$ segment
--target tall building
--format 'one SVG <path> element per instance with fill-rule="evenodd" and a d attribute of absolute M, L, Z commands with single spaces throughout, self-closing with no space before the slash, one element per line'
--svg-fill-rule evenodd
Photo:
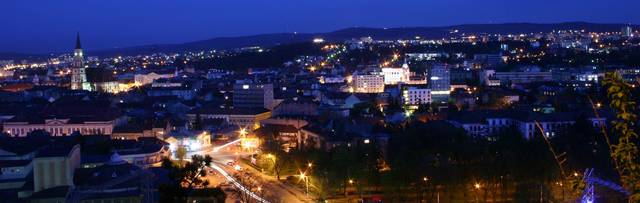
<path fill-rule="evenodd" d="M 272 84 L 257 84 L 247 81 L 238 81 L 234 84 L 233 101 L 233 106 L 237 108 L 237 107 L 246 108 L 261 108 L 272 109 L 274 104 L 274 93 Z"/>
<path fill-rule="evenodd" d="M 75 90 L 79 90 L 83 89 L 83 86 L 86 82 L 86 76 L 84 64 L 84 59 L 83 52 L 80 41 L 80 37 L 79 33 L 77 34 L 76 45 L 74 51 L 73 61 L 71 71 L 72 69 L 71 78 L 71 89 Z"/>
<path fill-rule="evenodd" d="M 432 66 L 429 70 L 428 77 L 429 75 L 429 80 L 428 84 L 431 90 L 432 100 L 436 102 L 447 102 L 451 91 L 450 72 L 449 67 L 444 64 L 439 64 Z"/>
<path fill-rule="evenodd" d="M 633 37 L 633 31 L 631 27 L 630 26 L 626 26 L 622 28 L 622 35 L 625 37 Z"/>

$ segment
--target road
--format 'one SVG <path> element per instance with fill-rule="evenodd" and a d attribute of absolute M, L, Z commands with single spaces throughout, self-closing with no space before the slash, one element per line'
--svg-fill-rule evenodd
<path fill-rule="evenodd" d="M 308 197 L 302 189 L 287 185 L 279 181 L 277 181 L 275 177 L 269 176 L 259 171 L 252 167 L 237 161 L 241 157 L 247 157 L 254 153 L 240 151 L 235 144 L 227 145 L 223 148 L 215 148 L 219 150 L 214 150 L 215 147 L 205 148 L 199 151 L 187 153 L 189 157 L 194 154 L 209 155 L 213 158 L 213 163 L 210 171 L 215 173 L 206 176 L 212 186 L 216 186 L 222 183 L 228 183 L 241 191 L 248 192 L 249 196 L 256 202 L 314 202 L 313 199 Z M 240 172 L 233 166 L 226 165 L 230 160 L 234 160 L 236 164 L 241 166 Z M 239 174 L 243 180 L 236 180 L 235 174 Z M 248 181 L 253 184 L 246 187 L 242 184 L 249 184 Z"/>
<path fill-rule="evenodd" d="M 235 162 L 241 166 L 241 171 L 236 171 L 233 166 L 223 166 L 219 168 L 230 174 L 241 173 L 245 177 L 258 185 L 256 186 L 262 188 L 262 192 L 264 198 L 272 202 L 313 202 L 313 199 L 307 197 L 304 191 L 303 191 L 298 188 L 287 185 L 279 181 L 277 181 L 275 177 L 269 176 L 259 171 L 252 167 L 241 162 Z M 224 165 L 231 159 L 235 160 L 240 157 L 250 156 L 252 153 L 238 153 L 231 151 L 224 150 L 213 153 L 211 155 L 217 165 Z"/>

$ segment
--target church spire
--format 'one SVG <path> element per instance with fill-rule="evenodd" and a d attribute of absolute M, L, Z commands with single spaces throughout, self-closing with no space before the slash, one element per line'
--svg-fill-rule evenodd
<path fill-rule="evenodd" d="M 77 32 L 77 36 L 75 49 L 82 49 L 80 41 L 80 36 L 79 32 Z"/>

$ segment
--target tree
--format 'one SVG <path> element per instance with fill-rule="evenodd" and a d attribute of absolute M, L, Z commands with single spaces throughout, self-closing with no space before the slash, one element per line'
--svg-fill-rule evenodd
<path fill-rule="evenodd" d="M 209 184 L 208 180 L 203 179 L 207 174 L 207 170 L 204 168 L 211 164 L 212 158 L 208 156 L 193 155 L 191 161 L 184 164 L 183 165 L 175 163 L 168 158 L 163 159 L 162 164 L 162 168 L 168 171 L 168 177 L 173 181 L 169 184 L 161 185 L 159 189 L 163 202 L 185 202 L 191 193 L 197 188 L 203 188 L 208 186 Z"/>
<path fill-rule="evenodd" d="M 195 189 L 189 196 L 189 200 L 195 200 L 190 202 L 203 202 L 220 203 L 224 203 L 226 199 L 226 195 L 224 191 L 219 187 L 215 187 L 217 188 L 209 188 Z"/>
<path fill-rule="evenodd" d="M 252 178 L 247 174 L 239 173 L 237 173 L 233 175 L 234 179 L 239 183 L 247 190 L 252 192 L 256 192 L 258 191 L 254 191 L 258 186 L 254 179 Z M 243 190 L 236 188 L 234 191 L 235 196 L 243 202 L 251 202 L 252 199 L 251 194 Z"/>
<path fill-rule="evenodd" d="M 610 72 L 605 74 L 605 79 L 603 84 L 607 86 L 607 93 L 610 100 L 610 106 L 617 112 L 616 120 L 612 122 L 614 130 L 619 137 L 617 143 L 612 145 L 611 157 L 616 165 L 617 170 L 620 176 L 623 186 L 632 194 L 629 198 L 630 202 L 640 202 L 640 165 L 637 160 L 640 158 L 639 151 L 637 144 L 638 142 L 637 124 L 638 120 L 636 109 L 638 98 L 634 98 L 632 94 L 633 87 L 628 83 L 616 72 Z"/>
<path fill-rule="evenodd" d="M 272 160 L 273 165 L 272 169 L 275 174 L 277 179 L 280 180 L 280 176 L 287 163 L 291 162 L 290 158 L 287 153 L 283 151 L 282 147 L 282 143 L 275 137 L 275 133 L 272 130 L 266 129 L 263 138 L 264 141 L 262 147 L 263 151 L 268 154 L 272 154 L 268 158 Z"/>
<path fill-rule="evenodd" d="M 181 145 L 179 145 L 176 149 L 175 154 L 176 152 L 176 158 L 177 158 L 179 163 L 178 163 L 181 167 L 184 163 L 184 159 L 186 158 L 187 150 L 185 146 Z"/>

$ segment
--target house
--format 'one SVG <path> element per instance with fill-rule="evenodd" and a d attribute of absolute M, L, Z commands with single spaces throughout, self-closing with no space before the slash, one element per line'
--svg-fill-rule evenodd
<path fill-rule="evenodd" d="M 300 131 L 295 127 L 291 125 L 287 125 L 267 124 L 255 130 L 254 134 L 259 137 L 272 136 L 282 144 L 282 148 L 287 152 L 292 149 L 300 146 L 303 141 L 300 136 Z"/>
<path fill-rule="evenodd" d="M 273 113 L 273 117 L 284 116 L 318 116 L 318 104 L 309 98 L 301 97 L 295 97 L 291 99 L 285 99 L 284 101 L 274 108 Z"/>
<path fill-rule="evenodd" d="M 353 108 L 354 105 L 360 103 L 373 100 L 369 95 L 365 94 L 354 94 L 339 92 L 331 92 L 323 94 L 321 101 L 322 104 L 339 107 L 340 108 L 349 109 Z"/>
<path fill-rule="evenodd" d="M 219 118 L 230 124 L 239 126 L 244 127 L 248 127 L 252 129 L 256 129 L 260 126 L 260 122 L 271 117 L 271 113 L 268 109 L 262 108 L 231 108 L 209 107 L 200 107 L 202 108 L 197 108 L 187 113 L 187 115 L 189 122 L 194 123 L 198 117 L 201 119 L 214 119 Z"/>

